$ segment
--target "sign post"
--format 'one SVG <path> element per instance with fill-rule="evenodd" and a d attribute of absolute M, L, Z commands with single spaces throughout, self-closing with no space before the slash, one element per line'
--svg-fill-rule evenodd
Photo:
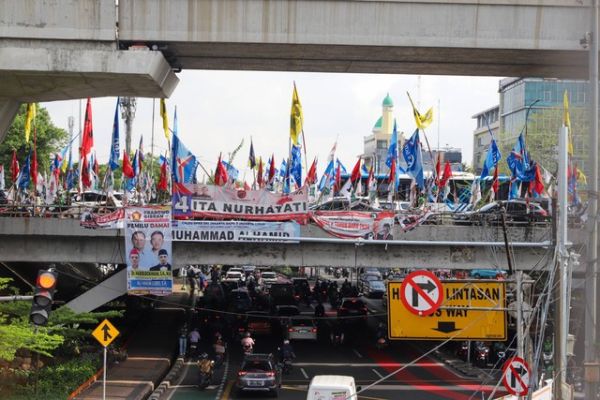
<path fill-rule="evenodd" d="M 107 354 L 107 346 L 119 335 L 119 331 L 106 319 L 96 327 L 92 333 L 92 335 L 103 347 L 103 400 L 107 399 L 106 398 L 106 388 Z"/>
<path fill-rule="evenodd" d="M 528 392 L 530 376 L 530 370 L 528 365 L 525 360 L 520 357 L 513 357 L 505 362 L 503 369 L 503 373 L 502 380 L 505 387 L 509 393 L 518 396 L 526 396 Z"/>
<path fill-rule="evenodd" d="M 507 325 L 506 298 L 505 293 L 506 281 L 447 280 L 442 282 L 443 292 L 441 305 L 434 311 L 425 316 L 418 314 L 419 310 L 412 306 L 414 293 L 412 285 L 397 281 L 390 281 L 387 288 L 388 298 L 388 326 L 390 339 L 442 340 L 446 339 L 459 340 L 505 340 L 507 336 L 506 329 Z M 417 304 L 430 307 L 429 303 L 417 292 Z M 427 290 L 428 282 L 434 282 L 433 281 L 422 282 L 425 295 L 430 296 Z M 429 299 L 433 298 L 433 290 Z"/>

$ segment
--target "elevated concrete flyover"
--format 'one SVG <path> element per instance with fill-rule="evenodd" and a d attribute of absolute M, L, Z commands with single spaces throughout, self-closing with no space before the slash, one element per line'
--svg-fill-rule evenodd
<path fill-rule="evenodd" d="M 105 96 L 170 97 L 179 80 L 161 52 L 146 50 L 142 51 L 119 50 L 116 21 L 117 11 L 114 0 L 8 0 L 0 2 L 0 139 L 2 141 L 21 103 L 62 100 Z"/>
<path fill-rule="evenodd" d="M 590 0 L 287 0 L 275 1 L 253 0 L 119 0 L 119 33 L 122 46 L 143 42 L 164 52 L 172 65 L 186 69 L 206 69 L 359 73 L 377 73 L 579 78 L 587 78 L 587 53 L 580 43 L 590 29 Z"/>
<path fill-rule="evenodd" d="M 336 266 L 352 268 L 370 266 L 380 267 L 466 269 L 498 267 L 507 270 L 507 264 L 502 232 L 499 227 L 439 226 L 421 226 L 409 232 L 401 232 L 397 226 L 393 234 L 396 241 L 391 242 L 335 240 L 316 225 L 302 226 L 300 242 L 294 243 L 245 243 L 217 242 L 207 243 L 173 242 L 173 257 L 175 265 L 199 264 L 219 264 L 275 266 Z M 11 262 L 27 261 L 32 262 L 62 262 L 125 263 L 125 243 L 122 231 L 108 230 L 90 230 L 79 227 L 79 220 L 46 218 L 7 218 L 0 218 L 0 261 Z M 509 234 L 516 268 L 526 270 L 547 268 L 551 260 L 550 236 L 552 229 L 548 226 L 535 227 L 510 227 Z"/>

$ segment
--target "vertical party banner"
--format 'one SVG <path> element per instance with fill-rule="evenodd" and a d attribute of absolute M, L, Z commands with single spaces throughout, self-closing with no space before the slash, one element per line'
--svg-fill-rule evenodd
<path fill-rule="evenodd" d="M 155 206 L 153 207 L 126 207 L 125 212 L 125 244 L 127 264 L 127 282 L 128 294 L 139 295 L 153 295 L 164 296 L 172 293 L 173 280 L 172 275 L 172 244 L 171 221 L 171 206 Z"/>

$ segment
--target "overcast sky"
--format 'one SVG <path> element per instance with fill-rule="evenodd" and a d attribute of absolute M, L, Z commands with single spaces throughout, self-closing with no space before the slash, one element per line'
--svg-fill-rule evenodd
<path fill-rule="evenodd" d="M 472 163 L 472 134 L 477 122 L 470 117 L 477 113 L 498 104 L 498 78 L 482 77 L 469 77 L 312 73 L 232 71 L 185 71 L 177 75 L 180 81 L 173 95 L 167 101 L 170 125 L 173 123 L 173 109 L 177 105 L 179 134 L 182 140 L 208 170 L 214 169 L 219 152 L 223 152 L 225 158 L 244 138 L 244 146 L 234 160 L 234 165 L 243 171 L 246 167 L 251 135 L 256 154 L 266 160 L 274 152 L 278 168 L 283 156 L 287 158 L 291 99 L 294 80 L 297 86 L 304 113 L 304 128 L 309 164 L 315 155 L 319 157 L 319 173 L 323 172 L 323 165 L 334 142 L 338 139 L 337 156 L 350 169 L 363 149 L 363 138 L 371 134 L 373 126 L 381 114 L 383 100 L 388 91 L 394 102 L 394 113 L 399 129 L 408 137 L 416 129 L 406 91 L 410 93 L 422 113 L 434 106 L 434 121 L 426 131 L 431 147 L 436 148 L 438 141 L 438 128 L 440 146 L 460 147 L 463 152 L 463 162 Z M 107 163 L 116 98 L 95 98 L 92 102 L 95 148 L 100 161 Z M 144 136 L 145 151 L 149 152 L 152 134 L 152 99 L 138 98 L 133 132 L 132 149 L 137 147 L 140 136 Z M 69 116 L 74 116 L 77 134 L 79 119 L 79 100 L 45 103 L 55 125 L 67 129 Z M 159 103 L 157 100 L 154 124 L 155 154 L 164 153 L 167 146 L 159 113 Z M 124 124 L 121 119 L 121 149 L 124 149 Z"/>

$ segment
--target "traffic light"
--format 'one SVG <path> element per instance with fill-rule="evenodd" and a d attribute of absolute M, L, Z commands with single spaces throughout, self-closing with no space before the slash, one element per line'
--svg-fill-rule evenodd
<path fill-rule="evenodd" d="M 46 325 L 47 323 L 52 306 L 54 293 L 56 288 L 58 273 L 52 269 L 40 270 L 36 280 L 36 284 L 30 316 L 30 321 L 36 326 Z"/>

